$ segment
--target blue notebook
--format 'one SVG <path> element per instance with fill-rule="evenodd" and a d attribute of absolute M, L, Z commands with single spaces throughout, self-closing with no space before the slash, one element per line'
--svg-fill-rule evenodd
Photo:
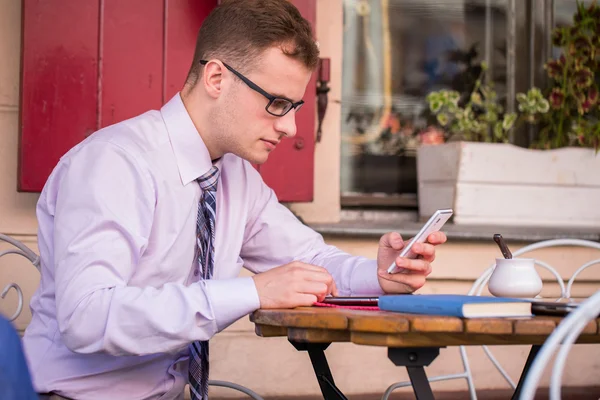
<path fill-rule="evenodd" d="M 433 315 L 450 316 L 465 318 L 504 317 L 515 317 L 532 316 L 531 305 L 531 301 L 513 298 L 501 298 L 486 296 L 477 296 L 442 294 L 426 294 L 422 295 L 388 295 L 380 296 L 378 304 L 380 309 L 390 311 L 405 313 Z"/>

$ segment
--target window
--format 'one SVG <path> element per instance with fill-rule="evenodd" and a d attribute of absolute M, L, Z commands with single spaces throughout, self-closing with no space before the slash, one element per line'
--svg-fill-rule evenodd
<path fill-rule="evenodd" d="M 507 0 L 344 0 L 342 103 L 341 184 L 342 206 L 373 206 L 417 208 L 416 148 L 423 143 L 437 143 L 443 140 L 440 134 L 431 128 L 427 116 L 428 107 L 425 98 L 430 91 L 449 88 L 464 92 L 480 74 L 480 63 L 485 60 L 490 67 L 484 78 L 492 80 L 500 98 L 506 93 Z"/>

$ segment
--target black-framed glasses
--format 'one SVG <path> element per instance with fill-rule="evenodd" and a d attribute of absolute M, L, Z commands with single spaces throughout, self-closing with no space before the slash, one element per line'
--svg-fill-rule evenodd
<path fill-rule="evenodd" d="M 223 65 L 245 83 L 250 88 L 259 93 L 269 100 L 269 101 L 265 109 L 271 115 L 280 117 L 285 115 L 294 108 L 298 112 L 304 103 L 303 99 L 294 103 L 293 101 L 287 98 L 272 95 L 267 92 L 223 61 Z M 205 65 L 209 62 L 206 60 L 200 60 L 200 65 Z"/>

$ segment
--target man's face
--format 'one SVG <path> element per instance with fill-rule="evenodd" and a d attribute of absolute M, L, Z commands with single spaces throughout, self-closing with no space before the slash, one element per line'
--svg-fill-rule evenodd
<path fill-rule="evenodd" d="M 292 137 L 296 134 L 295 109 L 291 110 L 283 116 L 276 116 L 269 114 L 265 108 L 270 100 L 243 82 L 230 70 L 226 70 L 227 78 L 235 81 L 228 88 L 219 99 L 219 104 L 212 116 L 212 125 L 217 127 L 218 132 L 215 138 L 222 153 L 232 153 L 252 163 L 259 164 L 266 162 L 270 153 L 284 137 Z M 295 103 L 301 101 L 311 76 L 311 72 L 302 63 L 287 56 L 278 48 L 270 48 L 264 52 L 260 62 L 245 77 L 272 96 L 286 98 Z M 230 65 L 234 70 L 241 66 Z"/>

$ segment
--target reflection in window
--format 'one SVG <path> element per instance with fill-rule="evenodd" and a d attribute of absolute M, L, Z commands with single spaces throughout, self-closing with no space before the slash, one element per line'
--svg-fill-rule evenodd
<path fill-rule="evenodd" d="M 363 205 L 373 204 L 374 198 L 388 198 L 388 205 L 415 204 L 417 191 L 415 149 L 423 143 L 438 143 L 443 141 L 443 136 L 429 125 L 425 97 L 430 91 L 449 88 L 463 92 L 470 89 L 480 73 L 480 63 L 485 60 L 490 67 L 486 79 L 492 79 L 500 97 L 505 93 L 506 0 L 344 0 L 343 70 L 342 93 L 342 163 L 341 170 L 342 204 L 351 204 L 343 199 L 361 197 Z"/>

